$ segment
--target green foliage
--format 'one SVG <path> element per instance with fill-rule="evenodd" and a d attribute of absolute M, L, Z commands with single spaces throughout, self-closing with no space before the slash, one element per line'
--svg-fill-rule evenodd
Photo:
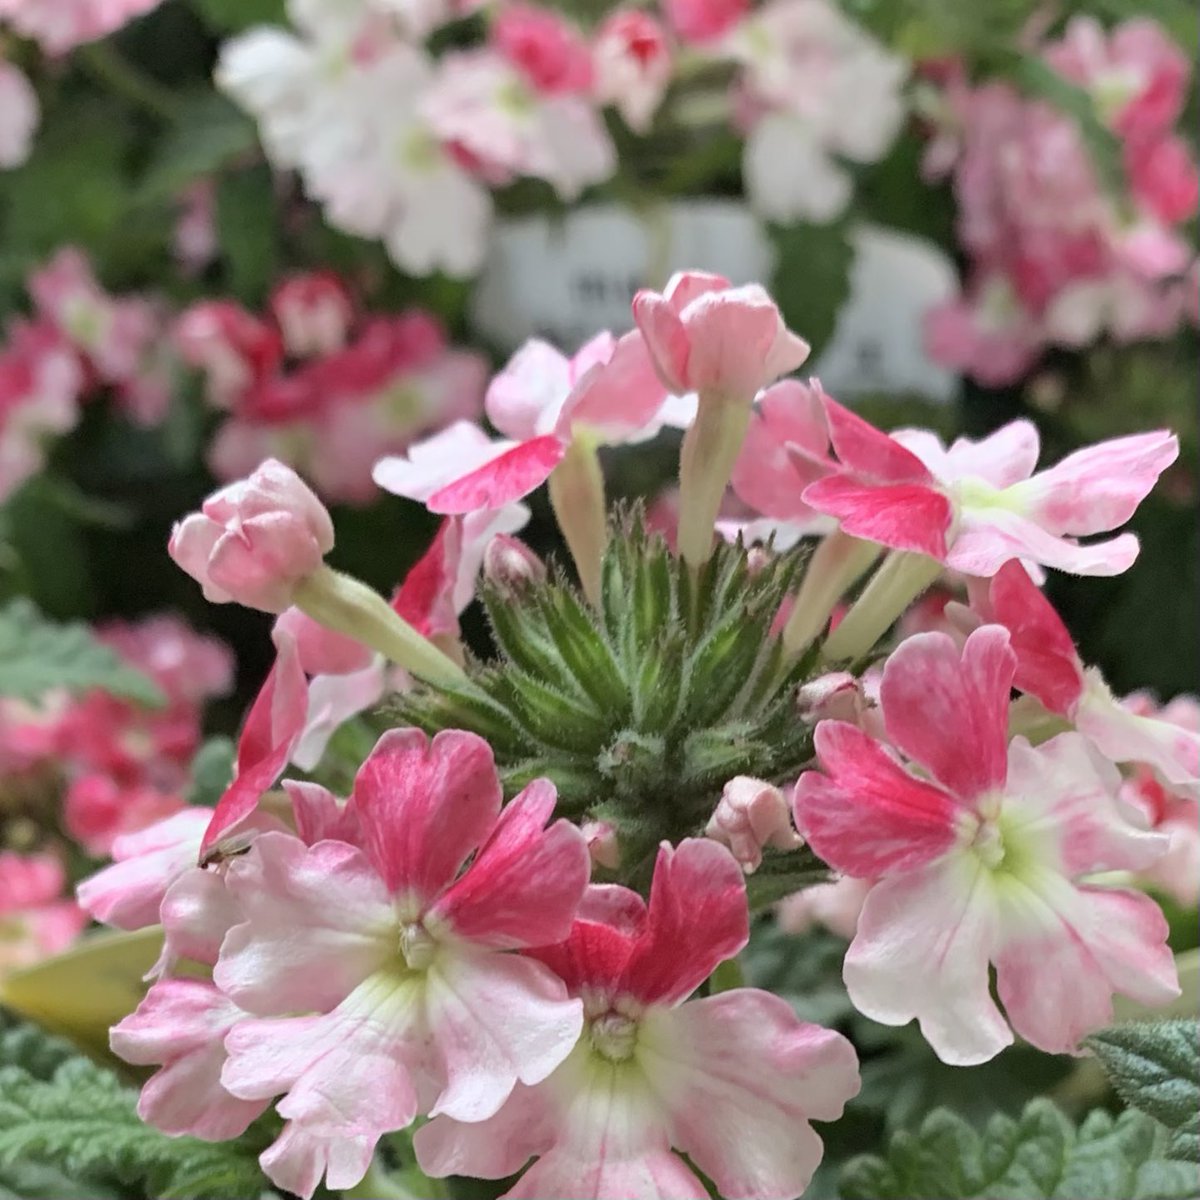
<path fill-rule="evenodd" d="M 776 253 L 775 271 L 771 281 L 771 291 L 789 327 L 801 331 L 812 347 L 814 360 L 833 335 L 839 312 L 849 297 L 854 252 L 845 222 L 834 225 L 793 224 L 788 226 L 771 226 L 769 231 Z"/>
<path fill-rule="evenodd" d="M 894 1133 L 883 1156 L 865 1155 L 852 1160 L 842 1172 L 841 1189 L 842 1200 L 1192 1200 L 1200 1182 L 1195 1166 L 1165 1158 L 1167 1135 L 1152 1119 L 1131 1110 L 1115 1118 L 1102 1110 L 1091 1113 L 1077 1130 L 1049 1100 L 1031 1100 L 1018 1120 L 1000 1115 L 990 1118 L 982 1134 L 946 1108 L 929 1115 L 917 1131 Z"/>
<path fill-rule="evenodd" d="M 191 4 L 207 27 L 217 34 L 224 35 L 236 33 L 258 24 L 287 24 L 282 0 L 191 0 Z"/>
<path fill-rule="evenodd" d="M 196 753 L 190 766 L 191 780 L 187 798 L 189 804 L 213 807 L 230 783 L 233 775 L 235 744 L 231 738 L 221 735 L 206 740 Z"/>
<path fill-rule="evenodd" d="M 623 877 L 646 883 L 659 841 L 694 835 L 704 827 L 727 780 L 738 773 L 789 782 L 811 755 L 811 732 L 795 715 L 795 690 L 808 674 L 808 663 L 788 664 L 769 628 L 782 600 L 796 585 L 804 552 L 783 553 L 752 574 L 742 545 L 721 545 L 695 579 L 658 535 L 648 536 L 636 516 L 619 517 L 604 560 L 600 612 L 594 611 L 562 577 L 514 591 L 485 590 L 483 598 L 500 656 L 494 664 L 469 664 L 470 683 L 460 687 L 421 687 L 398 700 L 399 717 L 430 732 L 452 727 L 473 730 L 491 742 L 509 795 L 537 776 L 549 776 L 558 786 L 560 812 L 609 821 L 616 827 L 624 855 Z M 762 904 L 825 876 L 810 853 L 770 855 L 750 882 L 752 903 Z"/>
<path fill-rule="evenodd" d="M 16 598 L 0 611 L 0 695 L 33 702 L 55 688 L 78 692 L 101 688 L 117 696 L 149 705 L 162 704 L 162 695 L 149 679 L 121 661 L 113 651 L 95 640 L 83 623 L 55 624 L 45 620 L 27 599 Z"/>
<path fill-rule="evenodd" d="M 190 1138 L 171 1138 L 144 1124 L 136 1114 L 136 1093 L 122 1084 L 115 1075 L 78 1054 L 65 1043 L 0 1011 L 0 1199 L 9 1194 L 65 1200 L 78 1196 L 98 1200 L 133 1187 L 158 1200 L 251 1200 L 264 1194 L 265 1182 L 256 1161 L 260 1138 L 249 1136 L 217 1146 Z"/>
<path fill-rule="evenodd" d="M 1200 1020 L 1181 1020 L 1144 1023 L 1132 1022 L 1102 1031 L 1087 1038 L 1087 1044 L 1098 1056 L 1109 1075 L 1117 1092 L 1126 1103 L 1154 1117 L 1174 1133 L 1169 1152 L 1172 1156 L 1200 1163 Z"/>

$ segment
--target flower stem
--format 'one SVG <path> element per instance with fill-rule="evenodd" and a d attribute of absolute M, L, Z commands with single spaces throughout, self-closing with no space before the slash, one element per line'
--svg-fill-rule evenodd
<path fill-rule="evenodd" d="M 585 596 L 595 606 L 600 600 L 602 562 L 608 539 L 604 481 L 594 440 L 584 433 L 576 433 L 562 459 L 549 478 L 549 494 L 555 517 L 573 558 Z"/>
<path fill-rule="evenodd" d="M 782 640 L 789 662 L 794 662 L 820 634 L 841 597 L 873 564 L 882 550 L 877 544 L 860 540 L 838 530 L 824 538 L 813 553 L 795 597 L 793 608 L 782 633 Z"/>
<path fill-rule="evenodd" d="M 694 569 L 701 566 L 711 557 L 715 525 L 725 491 L 746 434 L 750 417 L 750 405 L 718 397 L 701 395 L 695 421 L 684 436 L 680 459 L 680 509 L 678 544 L 681 557 Z"/>
<path fill-rule="evenodd" d="M 381 653 L 419 678 L 431 683 L 461 684 L 467 678 L 461 668 L 399 616 L 380 595 L 357 579 L 322 565 L 297 587 L 294 596 L 295 602 L 306 614 L 326 627 L 355 639 Z"/>
<path fill-rule="evenodd" d="M 179 113 L 176 95 L 167 87 L 133 66 L 106 41 L 96 41 L 77 50 L 77 58 L 91 75 L 110 90 L 163 122 L 173 122 Z"/>

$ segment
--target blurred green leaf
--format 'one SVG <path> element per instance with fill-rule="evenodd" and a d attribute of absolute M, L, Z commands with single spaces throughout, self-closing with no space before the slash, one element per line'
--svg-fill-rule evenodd
<path fill-rule="evenodd" d="M 235 753 L 235 745 L 232 739 L 226 736 L 216 736 L 205 741 L 193 758 L 190 769 L 191 780 L 187 798 L 188 804 L 213 807 L 228 786 L 233 776 Z"/>
<path fill-rule="evenodd" d="M 175 197 L 186 186 L 219 170 L 257 144 L 254 122 L 220 94 L 206 90 L 181 97 L 175 122 L 168 129 L 158 145 L 141 181 L 138 194 L 140 200 L 152 200 Z"/>
<path fill-rule="evenodd" d="M 242 31 L 255 25 L 267 23 L 287 24 L 283 0 L 190 0 L 191 5 L 206 25 L 215 33 L 228 34 Z"/>
<path fill-rule="evenodd" d="M 839 312 L 849 296 L 854 255 L 846 224 L 842 222 L 830 225 L 798 223 L 788 226 L 769 226 L 769 232 L 776 251 L 776 263 L 771 289 L 788 325 L 810 343 L 814 361 L 832 336 Z"/>
<path fill-rule="evenodd" d="M 224 176 L 218 185 L 216 219 L 219 243 L 226 266 L 231 290 L 241 301 L 252 306 L 262 302 L 279 270 L 279 249 L 276 226 L 276 207 L 270 170 L 264 164 Z"/>

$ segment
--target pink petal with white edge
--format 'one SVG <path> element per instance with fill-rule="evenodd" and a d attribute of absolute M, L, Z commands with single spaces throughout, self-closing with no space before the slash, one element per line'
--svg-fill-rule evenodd
<path fill-rule="evenodd" d="M 457 1175 L 485 1179 L 500 1179 L 516 1173 L 533 1157 L 549 1150 L 554 1140 L 553 1101 L 545 1087 L 529 1087 L 518 1083 L 506 1102 L 496 1114 L 481 1121 L 466 1123 L 443 1117 L 435 1118 L 417 1130 L 412 1139 L 419 1166 L 426 1175 L 435 1178 Z"/>
<path fill-rule="evenodd" d="M 971 633 L 961 651 L 949 635 L 937 632 L 918 634 L 906 639 L 887 660 L 879 691 L 888 737 L 901 752 L 930 770 L 935 779 L 963 801 L 969 801 L 1005 783 L 1009 700 L 1016 663 L 1006 630 L 998 625 L 987 625 Z"/>
<path fill-rule="evenodd" d="M 1164 1005 L 1180 995 L 1174 959 L 1167 944 L 1168 925 L 1158 905 L 1145 894 L 1085 887 L 1039 898 L 1044 906 L 1036 915 L 1026 916 L 1026 929 L 1006 939 L 996 959 L 998 993 L 1015 1030 L 1032 1044 L 1049 1053 L 1076 1053 L 1081 1037 L 1113 1023 L 1113 992 L 1120 992 L 1147 1006 Z"/>
<path fill-rule="evenodd" d="M 478 468 L 457 478 L 432 494 L 427 501 L 427 506 L 433 513 L 464 514 L 483 509 L 499 509 L 520 499 L 545 482 L 565 453 L 565 447 L 558 437 L 549 434 L 508 448 L 502 447 L 497 455 Z"/>
<path fill-rule="evenodd" d="M 223 1041 L 227 1031 L 245 1015 L 210 983 L 201 980 L 175 979 L 157 981 L 134 1012 L 110 1030 L 111 1050 L 127 1062 L 139 1065 L 164 1064 L 143 1086 L 137 1109 L 142 1119 L 172 1136 L 191 1135 L 210 1141 L 223 1141 L 239 1136 L 266 1107 L 266 1102 L 236 1099 L 219 1084 L 225 1056 Z"/>
<path fill-rule="evenodd" d="M 311 847 L 285 833 L 262 834 L 248 853 L 229 863 L 226 883 L 245 919 L 227 934 L 213 975 L 218 986 L 247 1011 L 265 1015 L 286 1011 L 327 1010 L 341 1001 L 395 952 L 396 921 L 385 886 L 360 850 L 338 842 L 321 842 Z"/>
<path fill-rule="evenodd" d="M 997 622 L 1009 630 L 1011 645 L 1018 658 L 1014 684 L 1020 690 L 1035 696 L 1051 711 L 1064 716 L 1071 712 L 1083 689 L 1083 670 L 1070 634 L 1051 604 L 1018 561 L 1010 561 L 999 570 L 992 580 L 985 601 L 979 605 L 985 620 Z"/>
<path fill-rule="evenodd" d="M 913 870 L 945 855 L 957 842 L 961 806 L 949 792 L 911 775 L 889 751 L 862 730 L 848 723 L 828 720 L 818 724 L 814 741 L 823 772 L 807 771 L 801 775 L 792 795 L 797 828 L 824 860 L 836 869 L 862 879 Z"/>
<path fill-rule="evenodd" d="M 1006 508 L 964 505 L 960 510 L 958 527 L 952 544 L 944 560 L 947 567 L 968 575 L 991 577 L 1009 560 L 1022 559 L 1081 576 L 1112 576 L 1125 572 L 1137 558 L 1139 547 L 1137 536 L 1127 533 L 1104 541 L 1082 544 L 1068 538 L 1054 536 L 1030 519 Z"/>
<path fill-rule="evenodd" d="M 1126 522 L 1153 488 L 1161 474 L 1178 456 L 1178 439 L 1165 430 L 1109 440 L 1077 451 L 1052 467 L 1013 489 L 1011 495 L 1040 526 L 1056 534 L 1085 535 L 1108 531 Z"/>
<path fill-rule="evenodd" d="M 277 635 L 277 655 L 276 660 L 248 714 L 238 742 L 234 780 L 217 803 L 199 850 L 202 858 L 227 834 L 254 811 L 261 797 L 274 783 L 284 768 L 305 726 L 308 704 L 307 684 L 294 639 L 282 632 Z"/>
<path fill-rule="evenodd" d="M 707 839 L 685 839 L 673 850 L 666 842 L 660 847 L 652 882 L 646 923 L 625 968 L 619 987 L 645 1004 L 678 1002 L 692 993 L 720 963 L 738 953 L 749 939 L 748 913 L 743 870 L 726 847 Z"/>
<path fill-rule="evenodd" d="M 972 852 L 955 855 L 912 874 L 881 881 L 867 895 L 855 937 L 844 959 L 843 977 L 854 1005 L 866 1015 L 886 1025 L 904 1025 L 915 1017 L 925 1038 L 943 1062 L 966 1066 L 988 1061 L 1014 1040 L 989 992 L 989 962 L 999 945 L 998 915 L 993 893 L 985 869 Z"/>
<path fill-rule="evenodd" d="M 592 366 L 580 376 L 563 406 L 555 431 L 564 442 L 570 438 L 575 427 L 581 426 L 608 445 L 636 440 L 654 426 L 667 397 L 641 334 L 636 330 L 622 336 L 612 348 L 610 359 Z"/>
<path fill-rule="evenodd" d="M 447 1084 L 430 1111 L 431 1116 L 443 1114 L 457 1120 L 476 1121 L 492 1116 L 508 1097 L 517 1081 L 531 1085 L 542 1081 L 564 1061 L 577 1042 L 583 1026 L 583 1001 L 568 997 L 563 982 L 541 963 L 521 956 L 449 951 L 442 953 L 428 972 L 426 987 L 426 1011 L 430 1034 L 441 1058 Z"/>
<path fill-rule="evenodd" d="M 758 989 L 739 989 L 684 1004 L 674 1011 L 655 1007 L 646 1014 L 639 1033 L 638 1056 L 671 1118 L 672 1141 L 716 1184 L 721 1195 L 756 1200 L 801 1195 L 822 1158 L 823 1146 L 809 1119 L 836 1120 L 860 1086 L 856 1056 L 851 1043 L 835 1032 L 801 1022 L 786 1001 Z"/>
<path fill-rule="evenodd" d="M 455 936 L 490 948 L 511 949 L 555 943 L 566 938 L 589 878 L 590 862 L 586 841 L 579 829 L 564 819 L 546 828 L 556 801 L 556 790 L 549 780 L 534 780 L 504 808 L 495 827 L 465 873 L 449 888 L 427 913 L 426 924 L 431 931 L 444 922 Z"/>
<path fill-rule="evenodd" d="M 834 474 L 810 484 L 802 493 L 802 502 L 816 511 L 838 519 L 846 533 L 893 548 L 921 553 L 941 561 L 947 558 L 947 537 L 954 515 L 950 500 L 934 488 L 921 484 L 879 485 L 859 482 L 853 474 Z"/>
<path fill-rule="evenodd" d="M 504 450 L 506 444 L 497 444 L 475 423 L 461 419 L 423 441 L 412 444 L 405 455 L 385 457 L 376 464 L 372 474 L 373 481 L 381 488 L 394 494 L 422 502 L 449 483 L 485 464 Z"/>
<path fill-rule="evenodd" d="M 621 1156 L 622 1144 L 612 1149 L 607 1138 L 595 1152 L 587 1148 L 574 1153 L 568 1148 L 556 1148 L 538 1160 L 504 1196 L 501 1200 L 560 1200 L 567 1196 L 577 1200 L 709 1200 L 709 1192 L 684 1161 L 665 1146 L 665 1136 L 662 1145 L 642 1148 L 635 1154 Z M 613 1126 L 623 1122 L 618 1114 L 609 1114 L 609 1125 L 605 1131 L 611 1138 Z"/>
<path fill-rule="evenodd" d="M 571 360 L 550 344 L 536 338 L 525 341 L 489 385 L 485 400 L 485 409 L 489 420 L 505 437 L 521 441 L 551 433 L 555 427 L 561 407 L 572 386 Z M 611 350 L 611 334 L 607 336 Z"/>
<path fill-rule="evenodd" d="M 1088 671 L 1082 694 L 1073 714 L 1076 728 L 1090 739 L 1105 756 L 1115 762 L 1141 762 L 1153 767 L 1173 786 L 1192 796 L 1200 795 L 1200 734 L 1170 722 L 1132 712 L 1118 702 L 1096 672 Z"/>
<path fill-rule="evenodd" d="M 161 902 L 170 884 L 196 862 L 201 840 L 213 814 L 210 809 L 194 807 L 185 809 L 143 830 L 115 838 L 112 849 L 114 863 L 79 883 L 75 892 L 80 904 L 96 921 L 126 930 L 140 929 L 158 922 Z"/>
<path fill-rule="evenodd" d="M 468 856 L 486 840 L 499 816 L 502 794 L 491 748 L 478 735 L 454 730 L 439 732 L 431 741 L 417 729 L 394 729 L 383 735 L 357 773 L 351 802 L 362 829 L 362 844 L 390 893 L 410 897 L 423 907 L 452 883 Z"/>
<path fill-rule="evenodd" d="M 1078 733 L 1068 732 L 1056 736 L 1034 748 L 1023 738 L 1015 738 L 1009 748 L 1009 776 L 1004 809 L 1006 836 L 1051 847 L 1056 870 L 1069 878 L 1114 871 L 1142 871 L 1154 864 L 1168 849 L 1169 837 L 1134 826 L 1116 800 L 1121 781 L 1120 772 Z"/>

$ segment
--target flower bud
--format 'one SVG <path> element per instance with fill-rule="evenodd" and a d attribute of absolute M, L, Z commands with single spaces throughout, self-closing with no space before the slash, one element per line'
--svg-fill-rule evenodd
<path fill-rule="evenodd" d="M 295 588 L 318 568 L 334 544 L 334 530 L 328 512 L 307 485 L 290 468 L 272 458 L 264 461 L 248 478 L 216 491 L 205 501 L 200 512 L 191 514 L 175 525 L 168 548 L 174 561 L 201 584 L 206 598 L 215 603 L 235 602 L 268 612 L 281 613 L 292 605 Z"/>
<path fill-rule="evenodd" d="M 595 865 L 611 870 L 619 869 L 621 859 L 621 853 L 616 831 L 611 823 L 604 821 L 589 821 L 582 824 L 581 831 L 585 839 L 590 856 Z"/>
<path fill-rule="evenodd" d="M 848 672 L 832 672 L 820 676 L 801 687 L 797 695 L 797 709 L 802 720 L 807 724 L 815 724 L 822 720 L 833 719 L 861 725 L 861 718 L 866 702 L 859 680 Z"/>
<path fill-rule="evenodd" d="M 270 299 L 271 311 L 281 331 L 287 351 L 294 357 L 309 357 L 333 354 L 346 344 L 354 314 L 352 303 L 344 285 L 333 272 L 311 272 L 290 277 L 278 285 Z"/>
<path fill-rule="evenodd" d="M 529 585 L 543 582 L 547 576 L 544 562 L 520 539 L 506 534 L 498 534 L 489 541 L 484 551 L 483 570 L 485 577 L 490 583 L 507 592 L 517 593 Z"/>
<path fill-rule="evenodd" d="M 788 802 L 780 789 L 764 781 L 739 775 L 726 784 L 719 802 L 705 830 L 706 836 L 727 845 L 747 875 L 753 873 L 762 862 L 762 849 L 767 846 L 788 851 L 804 844 L 792 825 Z"/>

